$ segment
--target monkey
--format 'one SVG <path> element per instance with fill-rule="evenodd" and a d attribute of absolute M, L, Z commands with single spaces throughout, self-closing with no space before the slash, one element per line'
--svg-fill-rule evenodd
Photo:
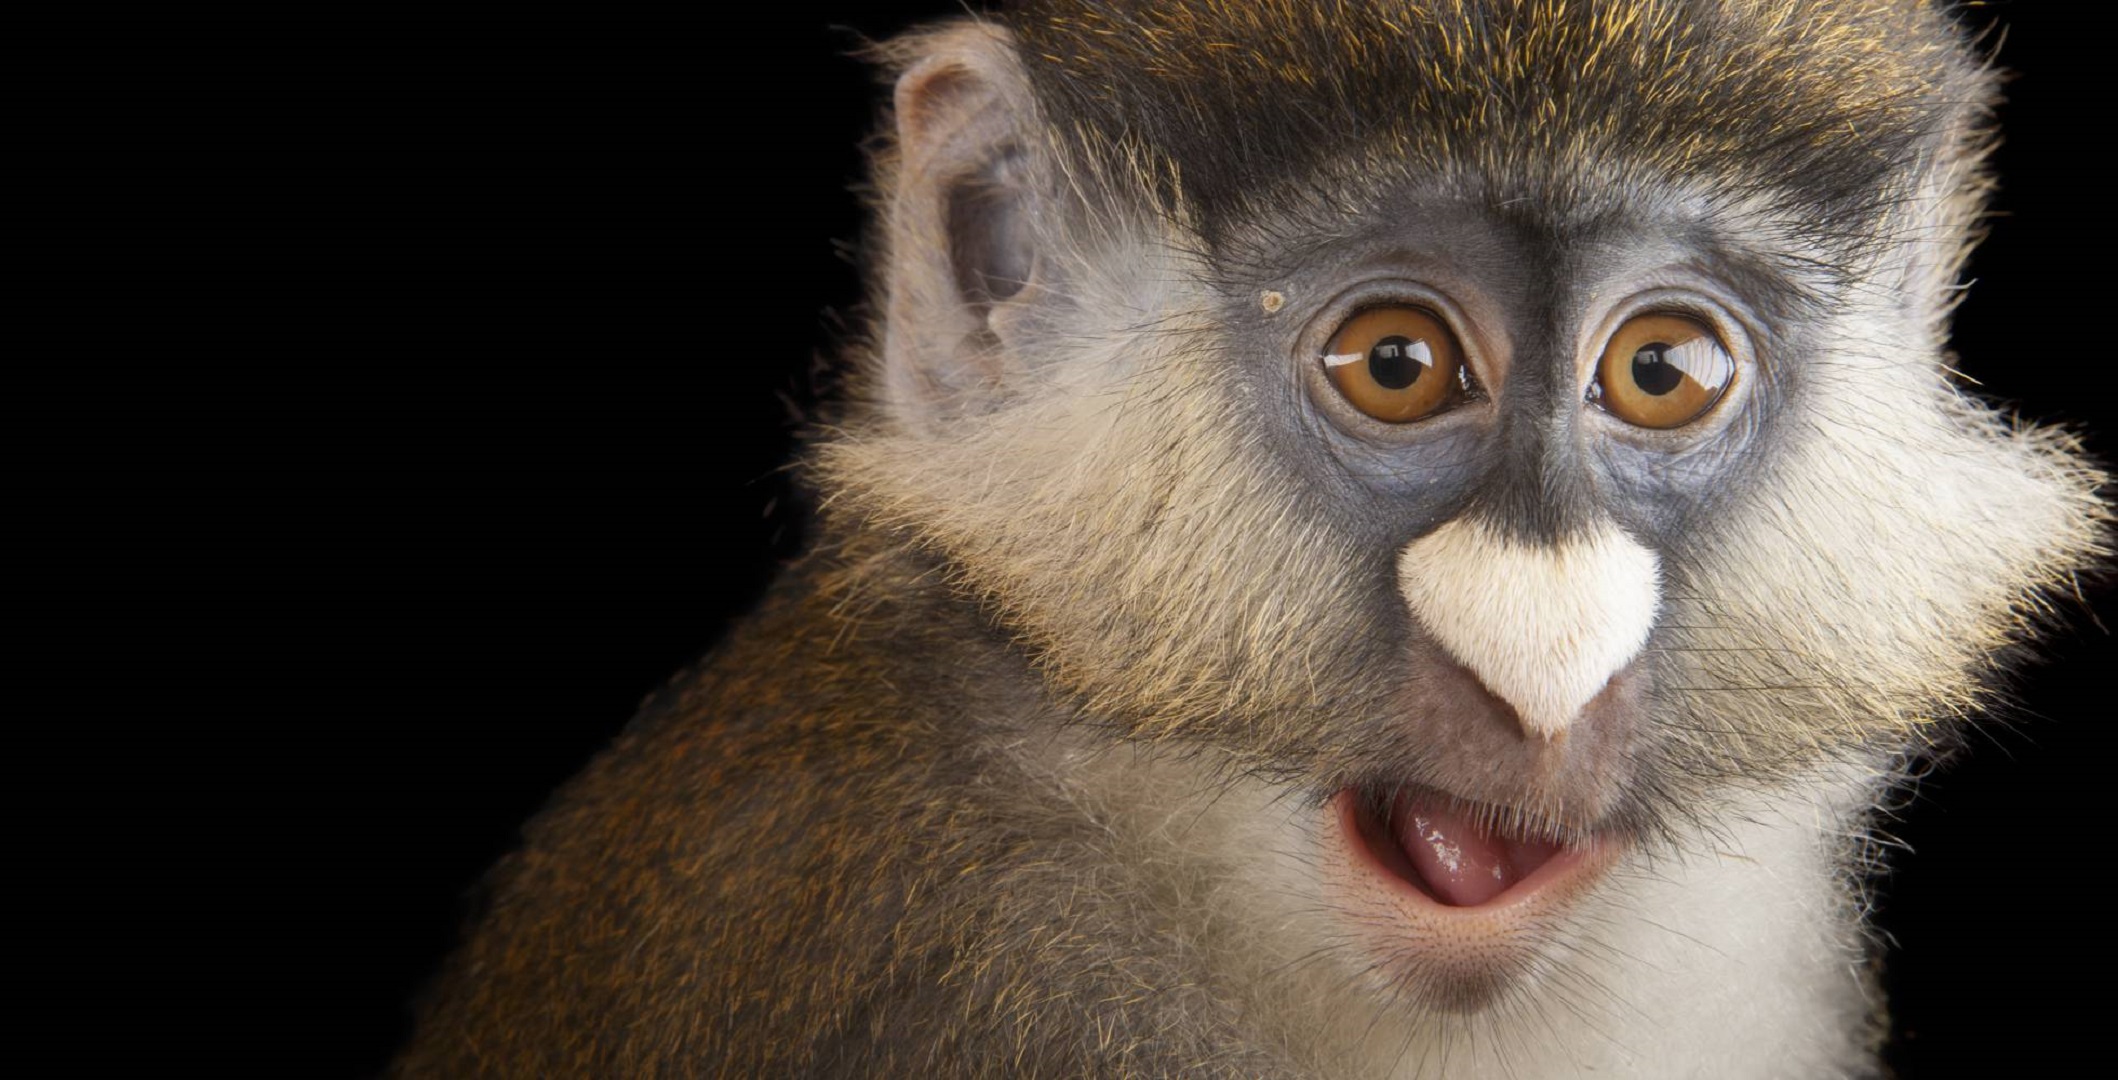
<path fill-rule="evenodd" d="M 739 631 L 649 701 L 618 741 L 531 823 L 395 1068 L 398 1075 L 1849 1076 L 1872 1074 L 1883 1029 L 1861 891 L 1877 857 L 1865 823 L 1911 767 L 1989 705 L 2005 665 L 2109 546 L 2103 476 L 2065 432 L 2011 423 L 1949 380 L 1948 308 L 1985 193 L 1993 75 L 1947 15 L 1914 0 L 1156 4 L 1050 0 L 934 26 L 876 50 L 895 81 L 876 169 L 873 325 L 849 358 L 851 386 L 808 445 L 818 534 Z"/>

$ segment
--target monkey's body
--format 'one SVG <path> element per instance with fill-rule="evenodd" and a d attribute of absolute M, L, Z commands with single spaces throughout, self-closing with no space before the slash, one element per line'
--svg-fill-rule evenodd
<path fill-rule="evenodd" d="M 1985 81 L 1950 25 L 1913 4 L 1491 3 L 1441 5 L 1048 4 L 900 45 L 896 153 L 885 158 L 881 312 L 856 399 L 810 463 L 825 504 L 816 546 L 712 659 L 651 701 L 626 735 L 545 813 L 492 881 L 492 905 L 438 986 L 402 1075 L 1847 1076 L 1871 1072 L 1881 1028 L 1861 919 L 1866 817 L 1908 761 L 1981 703 L 2000 651 L 2100 548 L 2099 477 L 2060 435 L 2011 428 L 1949 385 L 1940 360 L 1947 295 L 1975 210 Z"/>

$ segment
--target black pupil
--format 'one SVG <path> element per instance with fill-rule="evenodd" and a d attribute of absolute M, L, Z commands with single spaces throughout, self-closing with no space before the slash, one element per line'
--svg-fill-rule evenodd
<path fill-rule="evenodd" d="M 1632 360 L 1631 374 L 1636 385 L 1650 395 L 1660 396 L 1670 393 L 1682 383 L 1683 372 L 1666 359 L 1671 346 L 1664 343 L 1650 343 L 1637 350 Z"/>
<path fill-rule="evenodd" d="M 1403 336 L 1392 335 L 1376 342 L 1368 354 L 1368 367 L 1372 380 L 1386 389 L 1397 390 L 1410 386 L 1421 376 L 1425 366 L 1412 356 L 1409 350 L 1414 341 Z"/>

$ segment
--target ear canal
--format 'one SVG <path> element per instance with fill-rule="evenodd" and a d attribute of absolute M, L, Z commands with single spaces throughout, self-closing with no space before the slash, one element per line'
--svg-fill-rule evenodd
<path fill-rule="evenodd" d="M 974 176 L 958 184 L 949 194 L 946 221 L 952 265 L 959 293 L 966 303 L 982 311 L 1017 294 L 1030 282 L 1034 259 L 1028 194 L 1020 186 L 1023 170 L 1019 151 L 1009 148 Z"/>

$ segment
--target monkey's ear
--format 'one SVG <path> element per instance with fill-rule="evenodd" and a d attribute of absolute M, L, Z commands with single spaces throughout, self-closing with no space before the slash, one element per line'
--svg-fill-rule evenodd
<path fill-rule="evenodd" d="M 887 182 L 887 292 L 881 345 L 884 396 L 900 417 L 916 421 L 989 406 L 1004 394 L 1010 359 L 1028 309 L 1049 291 L 1050 259 L 1040 258 L 1039 225 L 1050 216 L 1034 154 L 1033 105 L 1011 42 L 1002 29 L 969 23 L 914 39 L 896 49 L 903 66 L 894 91 L 895 161 Z"/>

